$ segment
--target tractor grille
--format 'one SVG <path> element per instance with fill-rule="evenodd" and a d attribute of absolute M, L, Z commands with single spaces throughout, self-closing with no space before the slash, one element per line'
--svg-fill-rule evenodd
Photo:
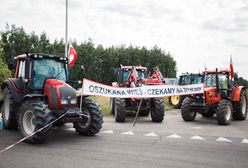
<path fill-rule="evenodd" d="M 70 87 L 61 87 L 59 88 L 60 92 L 60 98 L 62 99 L 66 99 L 68 102 L 68 104 L 62 106 L 75 106 L 75 104 L 71 104 L 71 100 L 74 99 L 78 98 L 76 97 L 76 93 L 74 89 Z"/>

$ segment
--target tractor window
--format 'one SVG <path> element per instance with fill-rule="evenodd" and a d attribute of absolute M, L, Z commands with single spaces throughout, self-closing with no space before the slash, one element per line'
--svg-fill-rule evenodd
<path fill-rule="evenodd" d="M 33 78 L 34 84 L 33 82 L 34 88 L 42 88 L 43 85 L 46 78 L 55 78 L 62 81 L 66 81 L 66 75 L 65 66 L 64 62 L 58 61 L 54 59 L 51 59 L 48 58 L 44 59 L 38 59 L 34 60 L 33 69 Z"/>
<path fill-rule="evenodd" d="M 144 78 L 142 79 L 147 78 L 147 74 L 145 70 L 138 70 L 136 69 L 138 77 L 142 78 Z"/>
<path fill-rule="evenodd" d="M 130 73 L 131 70 L 129 69 L 127 70 L 123 70 L 123 82 L 126 82 Z"/>
<path fill-rule="evenodd" d="M 23 60 L 19 62 L 19 68 L 18 77 L 21 78 L 25 78 L 25 60 L 24 62 Z"/>
<path fill-rule="evenodd" d="M 219 88 L 222 89 L 226 90 L 228 87 L 228 83 L 227 76 L 223 74 L 220 74 L 219 77 Z"/>
<path fill-rule="evenodd" d="M 191 84 L 191 81 L 190 76 L 181 76 L 180 79 L 180 85 L 186 85 Z"/>
<path fill-rule="evenodd" d="M 204 76 L 204 81 L 205 87 L 216 87 L 216 75 L 214 74 L 209 74 Z"/>

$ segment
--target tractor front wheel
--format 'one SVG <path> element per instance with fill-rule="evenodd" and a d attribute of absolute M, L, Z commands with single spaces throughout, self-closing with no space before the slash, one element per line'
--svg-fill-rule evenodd
<path fill-rule="evenodd" d="M 181 105 L 183 101 L 184 97 L 182 96 L 175 95 L 177 96 L 173 96 L 169 97 L 169 103 L 173 105 L 173 108 L 177 109 L 181 108 Z"/>
<path fill-rule="evenodd" d="M 164 110 L 165 112 L 164 105 L 164 99 L 162 98 L 153 98 L 151 101 L 151 117 L 153 122 L 162 122 L 164 118 Z"/>
<path fill-rule="evenodd" d="M 4 128 L 9 129 L 16 129 L 18 125 L 16 116 L 18 113 L 18 107 L 16 107 L 14 99 L 12 94 L 10 90 L 6 87 L 4 90 L 3 94 L 3 98 L 2 111 L 2 115 Z"/>
<path fill-rule="evenodd" d="M 194 100 L 192 98 L 188 97 L 186 97 L 183 102 L 182 104 L 181 111 L 182 119 L 183 117 L 184 121 L 194 121 L 196 116 L 196 112 L 194 112 L 190 111 L 190 106 L 191 104 Z"/>
<path fill-rule="evenodd" d="M 51 112 L 48 108 L 48 105 L 41 101 L 30 100 L 26 100 L 22 105 L 20 109 L 19 122 L 19 128 L 21 135 L 22 138 L 26 137 L 31 134 L 43 127 L 49 124 L 52 120 Z M 46 139 L 48 135 L 48 133 L 51 127 L 51 125 L 41 131 L 26 139 L 25 138 L 25 142 L 35 144 L 39 143 L 43 143 Z"/>
<path fill-rule="evenodd" d="M 227 100 L 222 100 L 218 105 L 216 110 L 216 114 L 217 120 L 219 125 L 229 125 L 231 121 L 233 110 L 232 104 Z"/>
<path fill-rule="evenodd" d="M 118 122 L 125 122 L 126 114 L 125 110 L 126 104 L 126 103 L 125 99 L 121 98 L 116 98 L 115 101 L 115 106 L 114 104 L 115 110 L 115 121 Z"/>
<path fill-rule="evenodd" d="M 86 120 L 73 123 L 74 127 L 76 130 L 80 135 L 93 136 L 97 133 L 99 132 L 102 127 L 103 121 L 103 116 L 100 107 L 93 101 L 89 99 L 83 99 L 82 104 L 82 112 L 88 116 L 89 116 Z"/>
<path fill-rule="evenodd" d="M 240 95 L 240 101 L 238 102 L 236 102 L 233 104 L 234 106 L 233 118 L 236 120 L 245 120 L 247 115 L 247 95 L 245 90 L 243 90 Z"/>

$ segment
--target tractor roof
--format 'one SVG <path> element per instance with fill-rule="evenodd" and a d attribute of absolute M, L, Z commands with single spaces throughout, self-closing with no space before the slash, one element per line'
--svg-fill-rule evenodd
<path fill-rule="evenodd" d="M 219 74 L 220 73 L 224 73 L 222 72 L 226 73 L 230 73 L 231 71 L 231 69 L 229 68 L 221 68 L 223 69 L 218 69 Z M 216 73 L 216 69 L 212 70 L 204 70 L 203 73 L 210 73 L 211 74 L 212 73 Z"/>
<path fill-rule="evenodd" d="M 15 57 L 13 58 L 16 60 L 20 59 L 24 59 L 28 57 L 35 58 L 45 58 L 43 57 L 47 58 L 51 58 L 64 60 L 68 60 L 67 58 L 63 56 L 53 55 L 48 54 L 36 53 L 31 53 L 27 54 L 22 54 Z"/>
<path fill-rule="evenodd" d="M 202 76 L 202 74 L 200 73 L 190 73 L 186 72 L 188 73 L 183 73 L 180 75 L 181 77 L 186 76 Z"/>
<path fill-rule="evenodd" d="M 146 67 L 138 66 L 121 66 L 121 69 L 132 69 L 133 68 L 137 70 L 147 70 L 147 68 Z"/>

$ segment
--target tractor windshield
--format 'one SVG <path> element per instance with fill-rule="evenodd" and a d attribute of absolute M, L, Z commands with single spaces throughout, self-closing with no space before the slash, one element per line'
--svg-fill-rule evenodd
<path fill-rule="evenodd" d="M 216 87 L 216 74 L 208 74 L 204 76 L 204 81 L 205 87 Z M 228 83 L 227 76 L 224 74 L 218 74 L 219 82 L 219 88 L 222 89 L 227 89 Z"/>
<path fill-rule="evenodd" d="M 137 78 L 138 77 L 145 79 L 147 78 L 147 71 L 138 69 L 136 69 L 137 74 Z M 123 80 L 124 82 L 127 81 L 131 71 L 131 69 L 125 69 L 123 72 Z"/>
<path fill-rule="evenodd" d="M 185 75 L 187 76 L 182 76 L 180 77 L 180 81 L 179 85 L 183 85 L 196 84 L 201 83 L 201 76 L 197 75 Z"/>
<path fill-rule="evenodd" d="M 34 88 L 42 88 L 43 85 L 46 78 L 55 78 L 62 81 L 66 81 L 66 75 L 65 66 L 64 62 L 58 60 L 46 58 L 42 58 L 44 59 L 35 59 L 33 62 L 33 84 Z"/>

